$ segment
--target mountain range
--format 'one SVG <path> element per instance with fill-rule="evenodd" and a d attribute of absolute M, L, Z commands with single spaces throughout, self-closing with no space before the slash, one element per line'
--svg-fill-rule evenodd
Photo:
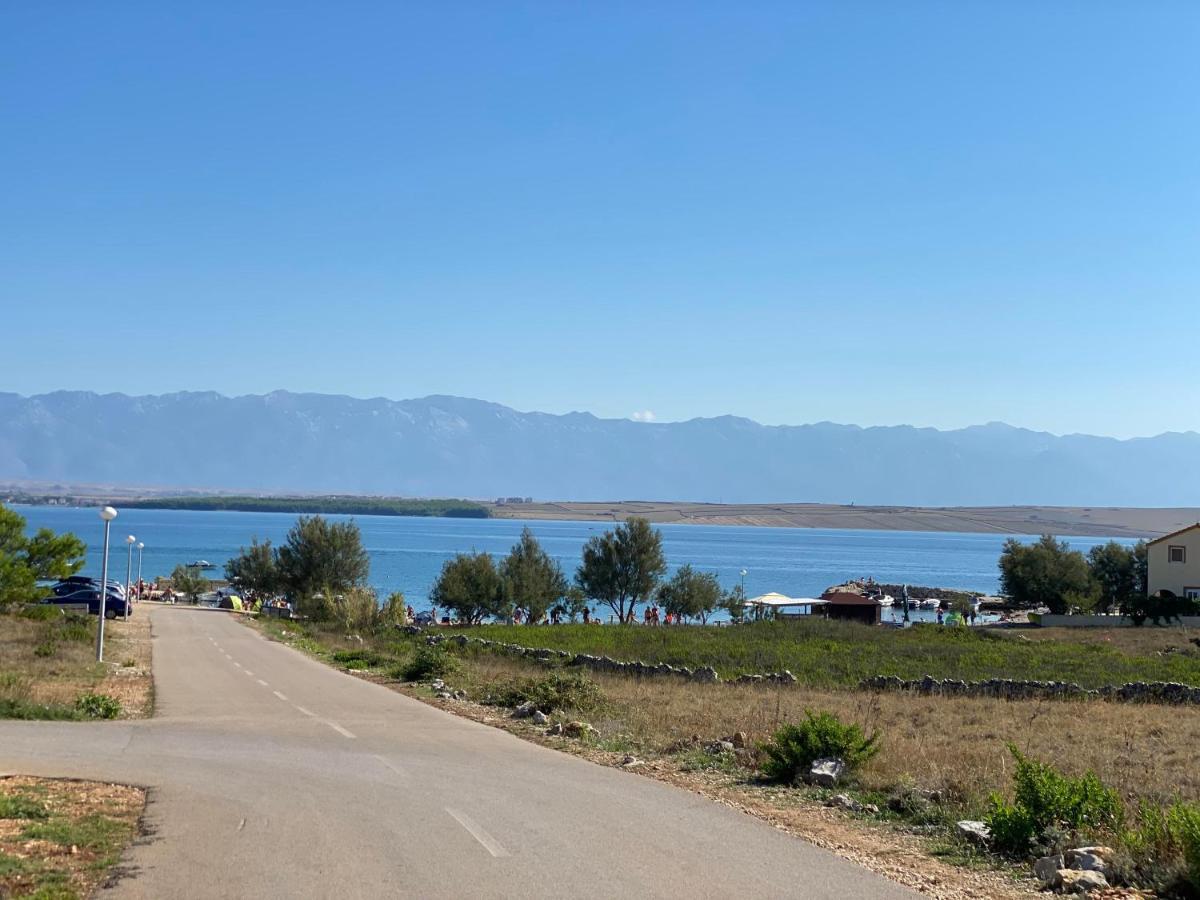
<path fill-rule="evenodd" d="M 953 430 L 899 426 L 864 427 L 829 423 L 769 427 L 735 415 L 660 424 L 601 418 L 580 411 L 561 415 L 519 411 L 494 403 L 446 395 L 399 401 L 287 392 L 231 397 L 206 391 L 144 396 L 63 391 L 28 397 L 0 392 L 0 479 L 227 490 L 471 497 L 522 496 L 562 500 L 656 499 L 751 503 L 802 502 L 920 505 L 1200 506 L 1200 433 L 1188 432 L 1122 440 L 1091 435 L 1056 435 L 994 423 Z"/>

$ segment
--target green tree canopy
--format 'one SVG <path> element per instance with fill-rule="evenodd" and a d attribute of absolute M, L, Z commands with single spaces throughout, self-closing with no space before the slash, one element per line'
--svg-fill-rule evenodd
<path fill-rule="evenodd" d="M 576 573 L 576 583 L 589 598 L 609 606 L 623 622 L 629 620 L 637 604 L 649 599 L 667 568 L 662 549 L 660 533 L 644 518 L 633 517 L 614 529 L 589 539 L 583 549 L 582 562 Z"/>
<path fill-rule="evenodd" d="M 225 566 L 226 578 L 240 588 L 257 595 L 273 594 L 280 589 L 281 583 L 276 551 L 272 547 L 269 539 L 260 544 L 254 537 L 249 548 L 241 548 L 239 554 L 228 561 Z"/>
<path fill-rule="evenodd" d="M 199 596 L 209 590 L 210 585 L 199 569 L 180 564 L 176 566 L 171 575 L 172 588 L 188 597 L 192 603 L 197 603 Z"/>
<path fill-rule="evenodd" d="M 285 544 L 278 549 L 276 559 L 280 587 L 294 598 L 299 599 L 324 591 L 340 592 L 364 585 L 369 574 L 369 557 L 362 543 L 360 530 L 354 522 L 332 523 L 319 515 L 310 517 L 300 517 L 287 536 Z"/>
<path fill-rule="evenodd" d="M 1097 587 L 1097 598 L 1095 608 L 1098 612 L 1110 612 L 1114 609 L 1127 606 L 1135 596 L 1145 597 L 1144 581 L 1140 582 L 1135 549 L 1111 540 L 1105 544 L 1092 547 L 1086 556 L 1091 576 Z"/>
<path fill-rule="evenodd" d="M 1002 592 L 1018 605 L 1031 608 L 1045 606 L 1053 613 L 1059 614 L 1067 612 L 1072 604 L 1093 596 L 1094 588 L 1087 562 L 1082 553 L 1070 550 L 1066 543 L 1055 539 L 1052 535 L 1044 535 L 1036 542 L 1028 545 L 1012 538 L 1006 541 L 999 560 Z"/>
<path fill-rule="evenodd" d="M 722 596 L 719 607 L 727 612 L 732 622 L 739 623 L 745 619 L 746 613 L 744 602 L 746 598 L 743 586 L 739 584 L 734 586 L 731 590 Z"/>
<path fill-rule="evenodd" d="M 479 624 L 486 617 L 506 617 L 512 605 L 508 601 L 504 580 L 492 557 L 486 553 L 471 554 L 459 554 L 444 563 L 442 570 L 430 593 L 430 599 L 434 606 L 452 611 L 459 620 L 471 624 Z"/>
<path fill-rule="evenodd" d="M 722 593 L 716 574 L 695 572 L 688 563 L 679 568 L 671 579 L 660 586 L 657 593 L 658 601 L 668 613 L 685 618 L 699 618 L 702 623 L 721 605 Z"/>
<path fill-rule="evenodd" d="M 546 553 L 528 527 L 525 527 L 518 542 L 500 565 L 500 572 L 505 582 L 509 599 L 517 606 L 527 611 L 529 623 L 539 622 L 549 609 L 566 593 L 567 583 L 559 564 Z"/>
<path fill-rule="evenodd" d="M 57 534 L 46 528 L 39 529 L 33 537 L 26 537 L 26 520 L 19 514 L 0 503 L 0 605 L 37 600 L 41 593 L 36 581 L 64 578 L 79 571 L 85 562 L 86 545 L 72 533 Z"/>

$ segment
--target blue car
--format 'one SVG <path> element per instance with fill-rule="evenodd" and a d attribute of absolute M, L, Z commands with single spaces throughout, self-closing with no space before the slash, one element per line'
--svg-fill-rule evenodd
<path fill-rule="evenodd" d="M 88 613 L 92 615 L 100 615 L 100 594 L 98 590 L 86 588 L 66 595 L 47 597 L 39 602 L 45 605 L 56 605 L 67 611 L 74 611 L 83 612 L 85 605 Z M 110 590 L 105 599 L 105 618 L 112 619 L 126 616 L 127 601 Z M 128 610 L 132 613 L 132 607 Z"/>

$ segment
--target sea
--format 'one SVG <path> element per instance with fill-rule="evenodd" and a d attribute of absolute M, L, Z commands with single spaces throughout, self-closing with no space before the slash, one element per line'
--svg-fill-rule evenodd
<path fill-rule="evenodd" d="M 873 577 L 878 582 L 956 588 L 990 595 L 999 591 L 998 558 L 1007 537 L 1033 542 L 1036 536 L 1024 535 L 660 524 L 664 551 L 671 570 L 684 564 L 714 573 L 728 590 L 743 581 L 748 598 L 773 591 L 793 597 L 818 597 L 826 587 L 854 578 Z M 574 521 L 330 515 L 329 520 L 357 522 L 370 558 L 370 585 L 383 597 L 400 590 L 417 610 L 428 608 L 428 594 L 444 562 L 459 552 L 485 551 L 497 556 L 505 556 L 526 525 L 570 577 L 578 565 L 583 544 L 612 524 Z M 280 545 L 298 516 L 290 513 L 126 509 L 114 520 L 110 541 L 109 577 L 124 581 L 128 557 L 126 536 L 131 534 L 145 544 L 140 567 L 144 578 L 169 575 L 177 564 L 206 560 L 216 565 L 210 577 L 223 577 L 223 564 L 256 537 Z M 13 506 L 26 519 L 30 530 L 41 527 L 74 532 L 89 545 L 85 573 L 100 576 L 104 526 L 97 509 L 53 506 Z M 1083 551 L 1110 539 L 1101 537 L 1063 537 L 1072 547 Z M 930 610 L 913 610 L 913 619 L 932 619 L 936 614 Z M 132 555 L 132 578 L 137 578 L 139 554 L 135 546 Z M 892 619 L 892 611 L 884 610 L 884 621 Z"/>

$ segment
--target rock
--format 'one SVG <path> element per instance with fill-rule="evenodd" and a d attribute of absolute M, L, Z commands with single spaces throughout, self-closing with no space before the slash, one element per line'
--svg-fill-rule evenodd
<path fill-rule="evenodd" d="M 515 708 L 512 714 L 512 718 L 527 718 L 532 717 L 537 710 L 531 700 L 521 704 Z"/>
<path fill-rule="evenodd" d="M 626 755 L 623 759 L 621 765 L 626 768 L 634 768 L 643 765 L 642 761 L 631 755 Z"/>
<path fill-rule="evenodd" d="M 1104 875 L 1100 872 L 1069 869 L 1061 869 L 1058 873 L 1061 885 L 1060 889 L 1064 893 L 1089 893 L 1093 891 L 1107 889 L 1109 885 Z"/>
<path fill-rule="evenodd" d="M 549 722 L 549 716 L 539 710 L 535 710 L 532 714 L 531 718 L 533 723 L 537 725 L 543 725 Z"/>
<path fill-rule="evenodd" d="M 1065 866 L 1074 869 L 1094 871 L 1100 871 L 1107 875 L 1109 870 L 1109 862 L 1115 854 L 1113 848 L 1105 846 L 1086 846 L 1067 850 L 1065 856 Z"/>
<path fill-rule="evenodd" d="M 838 794 L 826 802 L 826 806 L 836 807 L 855 812 L 862 811 L 862 804 L 845 794 Z"/>
<path fill-rule="evenodd" d="M 555 723 L 547 729 L 547 734 L 554 735 L 562 735 L 564 730 L 562 723 Z"/>
<path fill-rule="evenodd" d="M 705 745 L 705 750 L 708 754 L 716 756 L 725 753 L 731 753 L 736 749 L 734 743 L 724 740 L 716 740 Z"/>
<path fill-rule="evenodd" d="M 461 689 L 454 692 L 453 697 L 457 700 L 465 700 L 468 696 L 466 691 Z"/>
<path fill-rule="evenodd" d="M 359 644 L 363 644 L 363 640 L 361 636 L 357 634 L 352 634 L 348 636 L 348 640 L 353 641 Z"/>
<path fill-rule="evenodd" d="M 846 765 L 841 759 L 833 758 L 816 759 L 812 764 L 808 773 L 804 776 L 806 781 L 817 786 L 833 787 L 841 780 L 846 770 Z"/>
<path fill-rule="evenodd" d="M 964 820 L 957 822 L 956 832 L 961 838 L 981 846 L 985 846 L 991 841 L 990 829 L 984 822 L 972 820 Z"/>
<path fill-rule="evenodd" d="M 449 692 L 444 690 L 436 693 L 436 697 L 439 699 L 453 699 L 453 695 Z"/>
<path fill-rule="evenodd" d="M 716 683 L 720 681 L 719 675 L 713 667 L 706 666 L 695 669 L 691 676 L 693 681 L 708 683 Z"/>
<path fill-rule="evenodd" d="M 748 738 L 745 732 L 741 731 L 738 731 L 731 736 L 728 740 L 736 749 L 744 749 L 748 747 Z"/>
<path fill-rule="evenodd" d="M 1059 855 L 1044 857 L 1034 862 L 1033 872 L 1043 888 L 1056 890 L 1062 882 L 1057 872 L 1065 867 L 1063 856 Z"/>
<path fill-rule="evenodd" d="M 441 691 L 446 689 L 446 686 L 443 680 L 439 679 L 436 679 L 431 682 L 430 686 L 432 690 L 437 691 Z"/>

